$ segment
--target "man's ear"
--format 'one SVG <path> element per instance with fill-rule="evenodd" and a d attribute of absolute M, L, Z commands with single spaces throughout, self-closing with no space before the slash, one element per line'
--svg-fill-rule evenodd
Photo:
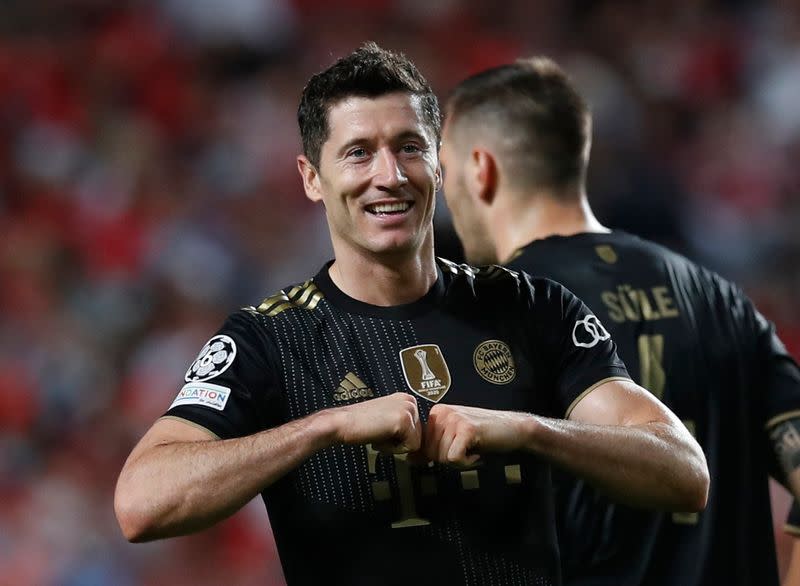
<path fill-rule="evenodd" d="M 493 155 L 485 149 L 475 148 L 471 154 L 472 172 L 475 190 L 479 200 L 488 205 L 492 203 L 496 193 L 498 177 L 498 169 L 497 162 Z"/>
<path fill-rule="evenodd" d="M 305 155 L 299 155 L 297 158 L 297 164 L 298 170 L 302 178 L 305 192 L 307 198 L 314 202 L 320 202 L 323 198 L 320 183 L 320 177 L 318 172 L 314 165 L 309 161 Z"/>

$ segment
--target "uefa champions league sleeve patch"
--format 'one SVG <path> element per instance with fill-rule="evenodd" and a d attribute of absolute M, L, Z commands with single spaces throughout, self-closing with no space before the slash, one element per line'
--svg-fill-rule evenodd
<path fill-rule="evenodd" d="M 216 335 L 209 340 L 202 349 L 196 359 L 185 373 L 185 382 L 199 382 L 208 380 L 220 375 L 228 369 L 235 359 L 237 348 L 233 339 L 225 335 Z"/>

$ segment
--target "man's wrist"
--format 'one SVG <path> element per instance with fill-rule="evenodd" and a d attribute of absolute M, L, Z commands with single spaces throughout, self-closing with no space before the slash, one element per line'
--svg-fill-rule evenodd
<path fill-rule="evenodd" d="M 518 432 L 521 444 L 520 448 L 525 451 L 536 453 L 541 452 L 541 433 L 543 426 L 539 416 L 529 413 L 521 414 L 518 427 Z"/>
<path fill-rule="evenodd" d="M 339 409 L 333 408 L 319 411 L 310 416 L 311 420 L 312 429 L 319 449 L 324 449 L 339 444 L 344 443 L 344 435 L 343 431 L 346 427 L 346 423 L 343 420 L 346 414 Z"/>
<path fill-rule="evenodd" d="M 345 409 L 335 407 L 331 409 L 324 409 L 314 414 L 316 419 L 315 423 L 320 441 L 323 445 L 321 449 L 340 444 L 347 444 L 347 432 L 349 425 L 349 418 Z"/>

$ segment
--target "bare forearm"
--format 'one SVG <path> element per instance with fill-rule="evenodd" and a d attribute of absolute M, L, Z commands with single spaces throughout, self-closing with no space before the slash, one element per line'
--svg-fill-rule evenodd
<path fill-rule="evenodd" d="M 142 452 L 133 454 L 121 473 L 117 486 L 116 503 L 117 513 L 127 537 L 137 542 L 189 533 L 209 526 L 235 512 L 265 488 L 295 468 L 317 451 L 333 443 L 333 429 L 327 416 L 321 413 L 258 434 L 229 440 L 161 443 L 151 446 Z"/>
<path fill-rule="evenodd" d="M 651 423 L 629 426 L 594 425 L 585 423 L 534 417 L 526 428 L 527 446 L 529 450 L 545 457 L 555 464 L 585 479 L 617 501 L 634 506 L 683 511 L 696 511 L 704 508 L 708 489 L 708 473 L 705 459 L 699 447 L 689 434 L 666 423 Z"/>

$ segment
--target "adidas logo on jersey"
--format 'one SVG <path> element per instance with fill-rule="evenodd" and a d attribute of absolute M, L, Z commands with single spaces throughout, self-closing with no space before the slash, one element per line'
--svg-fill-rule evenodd
<path fill-rule="evenodd" d="M 365 384 L 358 376 L 351 372 L 348 373 L 334 392 L 334 401 L 340 402 L 355 399 L 371 398 L 375 396 L 374 391 Z"/>

